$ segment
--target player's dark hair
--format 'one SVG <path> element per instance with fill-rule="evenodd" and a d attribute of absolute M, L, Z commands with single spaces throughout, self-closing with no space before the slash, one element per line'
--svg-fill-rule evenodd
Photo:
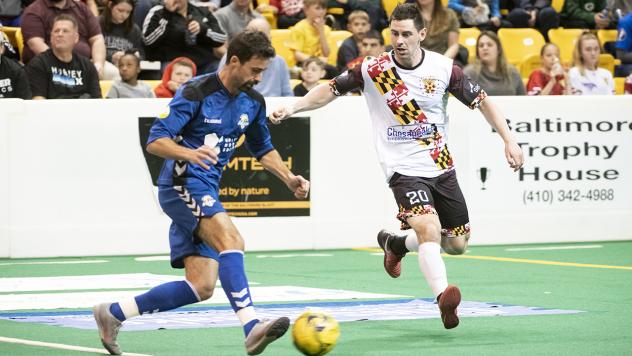
<path fill-rule="evenodd" d="M 254 30 L 247 30 L 240 33 L 230 41 L 227 51 L 226 63 L 228 64 L 233 56 L 236 56 L 242 64 L 248 61 L 254 57 L 258 57 L 264 59 L 268 59 L 273 58 L 276 54 L 270 40 L 266 34 L 260 31 Z"/>
<path fill-rule="evenodd" d="M 411 21 L 412 19 L 417 32 L 426 27 L 424 20 L 421 15 L 419 9 L 415 3 L 405 3 L 397 5 L 393 11 L 389 20 L 389 26 L 393 20 L 401 21 L 410 19 Z"/>

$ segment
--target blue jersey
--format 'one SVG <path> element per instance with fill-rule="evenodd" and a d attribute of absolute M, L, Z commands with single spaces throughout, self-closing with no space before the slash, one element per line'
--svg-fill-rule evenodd
<path fill-rule="evenodd" d="M 159 185 L 185 185 L 193 180 L 217 188 L 224 168 L 232 156 L 240 137 L 244 134 L 248 150 L 258 159 L 274 149 L 266 121 L 266 111 L 264 97 L 254 90 L 239 93 L 235 97 L 223 86 L 217 74 L 215 73 L 194 78 L 178 90 L 169 105 L 169 113 L 163 118 L 157 119 L 152 126 L 147 144 L 163 137 L 177 139 L 179 145 L 195 150 L 206 142 L 212 142 L 219 152 L 219 160 L 209 171 L 196 164 L 168 159 L 163 166 L 158 181 Z"/>
<path fill-rule="evenodd" d="M 618 36 L 617 41 L 615 46 L 617 49 L 621 49 L 625 51 L 632 51 L 632 12 L 620 20 L 618 26 Z"/>

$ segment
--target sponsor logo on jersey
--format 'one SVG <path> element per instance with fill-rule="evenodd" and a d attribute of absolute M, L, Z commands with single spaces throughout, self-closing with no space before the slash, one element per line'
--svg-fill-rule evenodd
<path fill-rule="evenodd" d="M 387 128 L 387 140 L 391 142 L 397 142 L 415 140 L 431 137 L 434 135 L 435 128 L 431 125 L 395 125 Z"/>
<path fill-rule="evenodd" d="M 244 113 L 244 114 L 241 115 L 238 124 L 238 125 L 243 131 L 249 124 L 249 120 L 248 115 Z"/>
<path fill-rule="evenodd" d="M 213 197 L 209 195 L 206 195 L 202 197 L 202 206 L 205 207 L 212 207 L 216 201 Z"/>
<path fill-rule="evenodd" d="M 222 122 L 221 118 L 207 118 L 205 117 L 204 119 L 204 123 L 211 124 L 221 124 Z"/>

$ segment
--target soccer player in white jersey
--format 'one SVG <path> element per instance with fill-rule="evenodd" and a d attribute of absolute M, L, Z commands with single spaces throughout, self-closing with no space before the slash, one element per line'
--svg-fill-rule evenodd
<path fill-rule="evenodd" d="M 296 113 L 321 107 L 342 95 L 357 88 L 362 90 L 369 109 L 379 161 L 384 171 L 399 208 L 398 218 L 401 222 L 403 230 L 412 228 L 416 235 L 398 236 L 383 230 L 378 235 L 378 243 L 384 251 L 384 267 L 391 277 L 398 278 L 401 271 L 401 260 L 408 251 L 418 251 L 420 269 L 438 302 L 444 327 L 450 329 L 458 326 L 457 308 L 462 298 L 458 287 L 448 284 L 445 266 L 441 254 L 441 249 L 450 254 L 461 254 L 465 252 L 470 234 L 468 211 L 456 178 L 453 161 L 447 147 L 446 127 L 448 119 L 446 111 L 447 97 L 449 92 L 471 109 L 479 108 L 488 122 L 499 134 L 505 143 L 505 155 L 510 167 L 517 171 L 523 164 L 523 155 L 498 108 L 494 105 L 480 86 L 470 80 L 452 60 L 440 54 L 422 49 L 420 45 L 426 35 L 426 27 L 415 4 L 403 4 L 396 7 L 390 19 L 391 39 L 394 49 L 375 58 L 367 57 L 362 64 L 333 79 L 329 84 L 321 84 L 290 106 L 277 108 L 269 118 L 276 124 Z"/>

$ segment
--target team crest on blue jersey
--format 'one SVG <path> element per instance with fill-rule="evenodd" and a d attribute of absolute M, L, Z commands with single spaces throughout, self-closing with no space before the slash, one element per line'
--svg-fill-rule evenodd
<path fill-rule="evenodd" d="M 246 129 L 244 128 L 249 125 L 249 120 L 248 115 L 244 113 L 244 114 L 241 115 L 238 124 L 238 125 L 242 130 Z"/>
<path fill-rule="evenodd" d="M 202 197 L 202 206 L 205 207 L 212 207 L 216 201 L 211 195 L 206 195 Z"/>

